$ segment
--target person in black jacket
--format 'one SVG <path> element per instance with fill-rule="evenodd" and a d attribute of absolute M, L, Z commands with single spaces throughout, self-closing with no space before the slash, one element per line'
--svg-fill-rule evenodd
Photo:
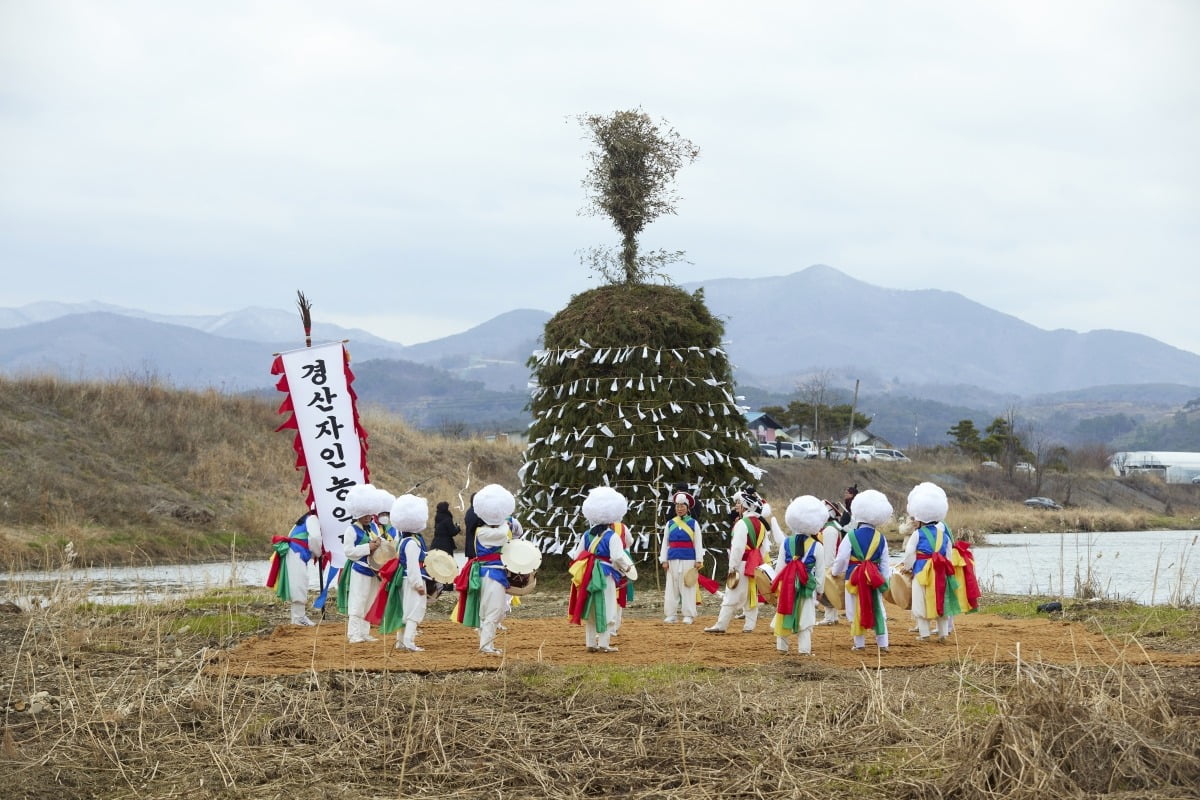
<path fill-rule="evenodd" d="M 476 515 L 473 505 L 476 493 L 472 493 L 471 498 L 471 504 L 466 511 L 464 515 L 464 525 L 465 529 L 464 546 L 464 554 L 468 559 L 476 557 L 475 536 L 477 528 L 484 524 L 480 518 Z"/>
<path fill-rule="evenodd" d="M 453 556 L 455 549 L 454 537 L 463 530 L 454 520 L 447 501 L 442 501 L 437 504 L 434 520 L 434 531 L 430 548 L 441 550 Z"/>
<path fill-rule="evenodd" d="M 850 508 L 853 500 L 859 492 L 857 482 L 845 489 L 843 500 L 843 510 L 838 522 L 846 530 L 851 522 L 851 515 Z"/>

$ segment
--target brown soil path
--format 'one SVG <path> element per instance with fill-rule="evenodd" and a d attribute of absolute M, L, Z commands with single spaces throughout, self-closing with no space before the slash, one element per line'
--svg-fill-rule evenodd
<path fill-rule="evenodd" d="M 703 615 L 694 625 L 664 624 L 657 618 L 627 616 L 619 636 L 612 642 L 620 648 L 618 653 L 596 654 L 586 652 L 582 627 L 570 625 L 563 614 L 533 617 L 544 610 L 521 609 L 509 617 L 497 643 L 506 653 L 501 657 L 479 654 L 477 632 L 448 620 L 448 607 L 440 604 L 431 609 L 417 641 L 426 651 L 414 653 L 394 649 L 394 635 L 380 636 L 377 642 L 351 645 L 346 642 L 344 621 L 327 621 L 314 628 L 281 625 L 269 635 L 247 641 L 212 658 L 208 670 L 255 676 L 297 674 L 313 671 L 346 670 L 429 672 L 496 669 L 520 664 L 575 665 L 648 665 L 672 663 L 724 668 L 811 658 L 813 663 L 839 668 L 913 668 L 963 660 L 985 663 L 1016 663 L 1018 648 L 1023 662 L 1094 666 L 1119 662 L 1181 667 L 1200 667 L 1200 653 L 1177 653 L 1145 650 L 1137 644 L 1113 640 L 1091 632 L 1079 623 L 1047 619 L 1009 619 L 984 612 L 959 617 L 950 642 L 943 645 L 915 641 L 909 613 L 889 606 L 890 653 L 881 656 L 870 642 L 863 653 L 850 652 L 849 625 L 819 626 L 814 630 L 812 658 L 793 652 L 777 653 L 769 622 L 773 608 L 764 607 L 755 633 L 740 633 L 740 621 L 725 635 L 705 634 L 702 629 L 715 618 Z"/>

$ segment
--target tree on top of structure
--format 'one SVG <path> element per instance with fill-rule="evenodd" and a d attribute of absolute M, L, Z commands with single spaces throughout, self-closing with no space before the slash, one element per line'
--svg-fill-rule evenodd
<path fill-rule="evenodd" d="M 699 156 L 699 149 L 665 122 L 655 123 L 650 116 L 638 109 L 613 112 L 609 115 L 580 115 L 577 119 L 588 131 L 595 148 L 587 155 L 591 165 L 582 183 L 590 200 L 582 213 L 607 216 L 622 237 L 619 252 L 600 247 L 585 251 L 584 260 L 610 283 L 643 283 L 653 277 L 664 277 L 662 267 L 683 259 L 683 251 L 655 251 L 639 254 L 637 238 L 646 225 L 665 214 L 675 214 L 678 196 L 674 187 L 675 174 L 685 165 L 691 163 Z"/>
<path fill-rule="evenodd" d="M 529 401 L 533 418 L 520 476 L 519 514 L 530 538 L 548 554 L 561 554 L 588 525 L 581 515 L 581 502 L 593 486 L 610 486 L 623 493 L 630 505 L 625 520 L 635 535 L 634 554 L 654 559 L 672 490 L 682 484 L 698 499 L 697 516 L 707 523 L 724 518 L 731 492 L 753 483 L 762 472 L 751 461 L 751 435 L 734 392 L 731 366 L 722 347 L 723 325 L 705 306 L 702 290 L 691 294 L 678 287 L 646 282 L 664 262 L 637 253 L 637 235 L 651 219 L 674 210 L 673 176 L 699 152 L 670 128 L 666 134 L 639 110 L 580 117 L 593 133 L 598 150 L 592 154 L 587 186 L 595 210 L 610 217 L 624 239 L 620 257 L 607 261 L 609 283 L 577 295 L 545 325 L 542 348 L 528 362 L 537 382 Z M 719 548 L 725 527 L 706 527 L 705 541 L 710 552 Z"/>

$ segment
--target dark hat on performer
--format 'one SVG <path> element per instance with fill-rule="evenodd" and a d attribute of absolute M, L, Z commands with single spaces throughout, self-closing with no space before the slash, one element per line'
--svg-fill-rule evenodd
<path fill-rule="evenodd" d="M 732 499 L 734 503 L 741 503 L 746 510 L 753 513 L 757 513 L 761 512 L 764 502 L 753 487 L 746 487 L 735 492 Z"/>
<path fill-rule="evenodd" d="M 672 495 L 672 503 L 677 504 L 684 503 L 688 506 L 689 510 L 695 507 L 695 497 L 691 494 L 685 491 L 675 491 Z"/>
<path fill-rule="evenodd" d="M 855 496 L 859 493 L 859 489 L 856 482 L 845 489 L 845 493 Z"/>
<path fill-rule="evenodd" d="M 449 512 L 449 505 L 448 501 L 440 501 L 436 506 L 436 511 L 441 512 Z"/>

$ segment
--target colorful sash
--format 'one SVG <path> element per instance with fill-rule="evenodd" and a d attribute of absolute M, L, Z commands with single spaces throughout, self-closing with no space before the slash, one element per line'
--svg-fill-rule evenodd
<path fill-rule="evenodd" d="M 453 582 L 458 595 L 458 601 L 452 614 L 454 620 L 468 627 L 480 628 L 479 607 L 483 576 L 482 567 L 500 563 L 500 555 L 498 551 L 468 559 Z"/>
<path fill-rule="evenodd" d="M 603 634 L 608 629 L 608 612 L 604 595 L 606 576 L 604 569 L 606 565 L 611 569 L 611 562 L 609 556 L 598 553 L 607 536 L 614 534 L 610 527 L 595 534 L 591 541 L 586 544 L 584 552 L 571 564 L 568 570 L 572 577 L 568 608 L 568 619 L 571 624 L 581 625 L 584 617 L 594 618 L 596 631 Z M 585 537 L 585 541 L 593 535 L 590 531 Z"/>
<path fill-rule="evenodd" d="M 808 538 L 801 535 L 793 535 L 784 542 L 785 565 L 771 585 L 778 597 L 777 608 L 774 624 L 776 635 L 781 636 L 799 632 L 800 614 L 804 601 L 812 597 L 817 589 L 818 577 L 815 573 L 815 547 L 817 543 L 815 538 L 810 539 L 807 551 L 801 558 L 797 554 L 803 539 Z"/>
<path fill-rule="evenodd" d="M 697 561 L 695 545 L 695 532 L 692 526 L 695 522 L 694 518 L 676 516 L 668 523 L 668 543 L 667 560 L 689 560 L 693 562 Z"/>
<path fill-rule="evenodd" d="M 276 595 L 282 600 L 289 601 L 290 597 L 288 568 L 286 556 L 293 545 L 297 545 L 302 559 L 306 564 L 309 559 L 310 553 L 307 540 L 286 536 L 274 536 L 271 542 L 273 550 L 268 576 L 265 585 L 269 588 L 275 588 Z"/>
<path fill-rule="evenodd" d="M 956 592 L 957 582 L 954 576 L 954 567 L 945 554 L 948 549 L 946 536 L 940 526 L 933 524 L 919 528 L 916 558 L 914 565 L 914 577 L 923 594 L 925 617 L 953 616 L 960 613 Z"/>
<path fill-rule="evenodd" d="M 875 559 L 882 554 L 883 539 L 880 533 L 871 526 L 864 525 L 849 534 L 852 554 L 846 583 L 847 591 L 855 598 L 852 615 L 848 614 L 851 622 L 851 635 L 856 636 L 861 635 L 872 629 L 876 635 L 882 635 L 886 630 L 886 618 L 882 605 L 882 593 L 886 585 Z M 864 529 L 871 531 L 872 538 L 864 553 L 857 534 Z"/>
<path fill-rule="evenodd" d="M 976 611 L 979 606 L 980 592 L 975 571 L 973 554 L 969 543 L 964 541 L 958 541 L 953 544 L 950 554 L 950 560 L 954 567 L 956 582 L 956 596 L 960 610 L 967 609 L 960 613 L 970 613 Z"/>
<path fill-rule="evenodd" d="M 627 576 L 621 575 L 617 580 L 617 600 L 619 607 L 623 608 L 627 607 L 628 602 L 635 598 L 635 590 L 634 583 L 628 580 Z M 620 540 L 622 545 L 628 552 L 632 546 L 632 541 L 626 544 L 626 535 L 628 531 L 628 526 L 621 522 L 617 522 L 612 525 L 614 532 Z"/>

